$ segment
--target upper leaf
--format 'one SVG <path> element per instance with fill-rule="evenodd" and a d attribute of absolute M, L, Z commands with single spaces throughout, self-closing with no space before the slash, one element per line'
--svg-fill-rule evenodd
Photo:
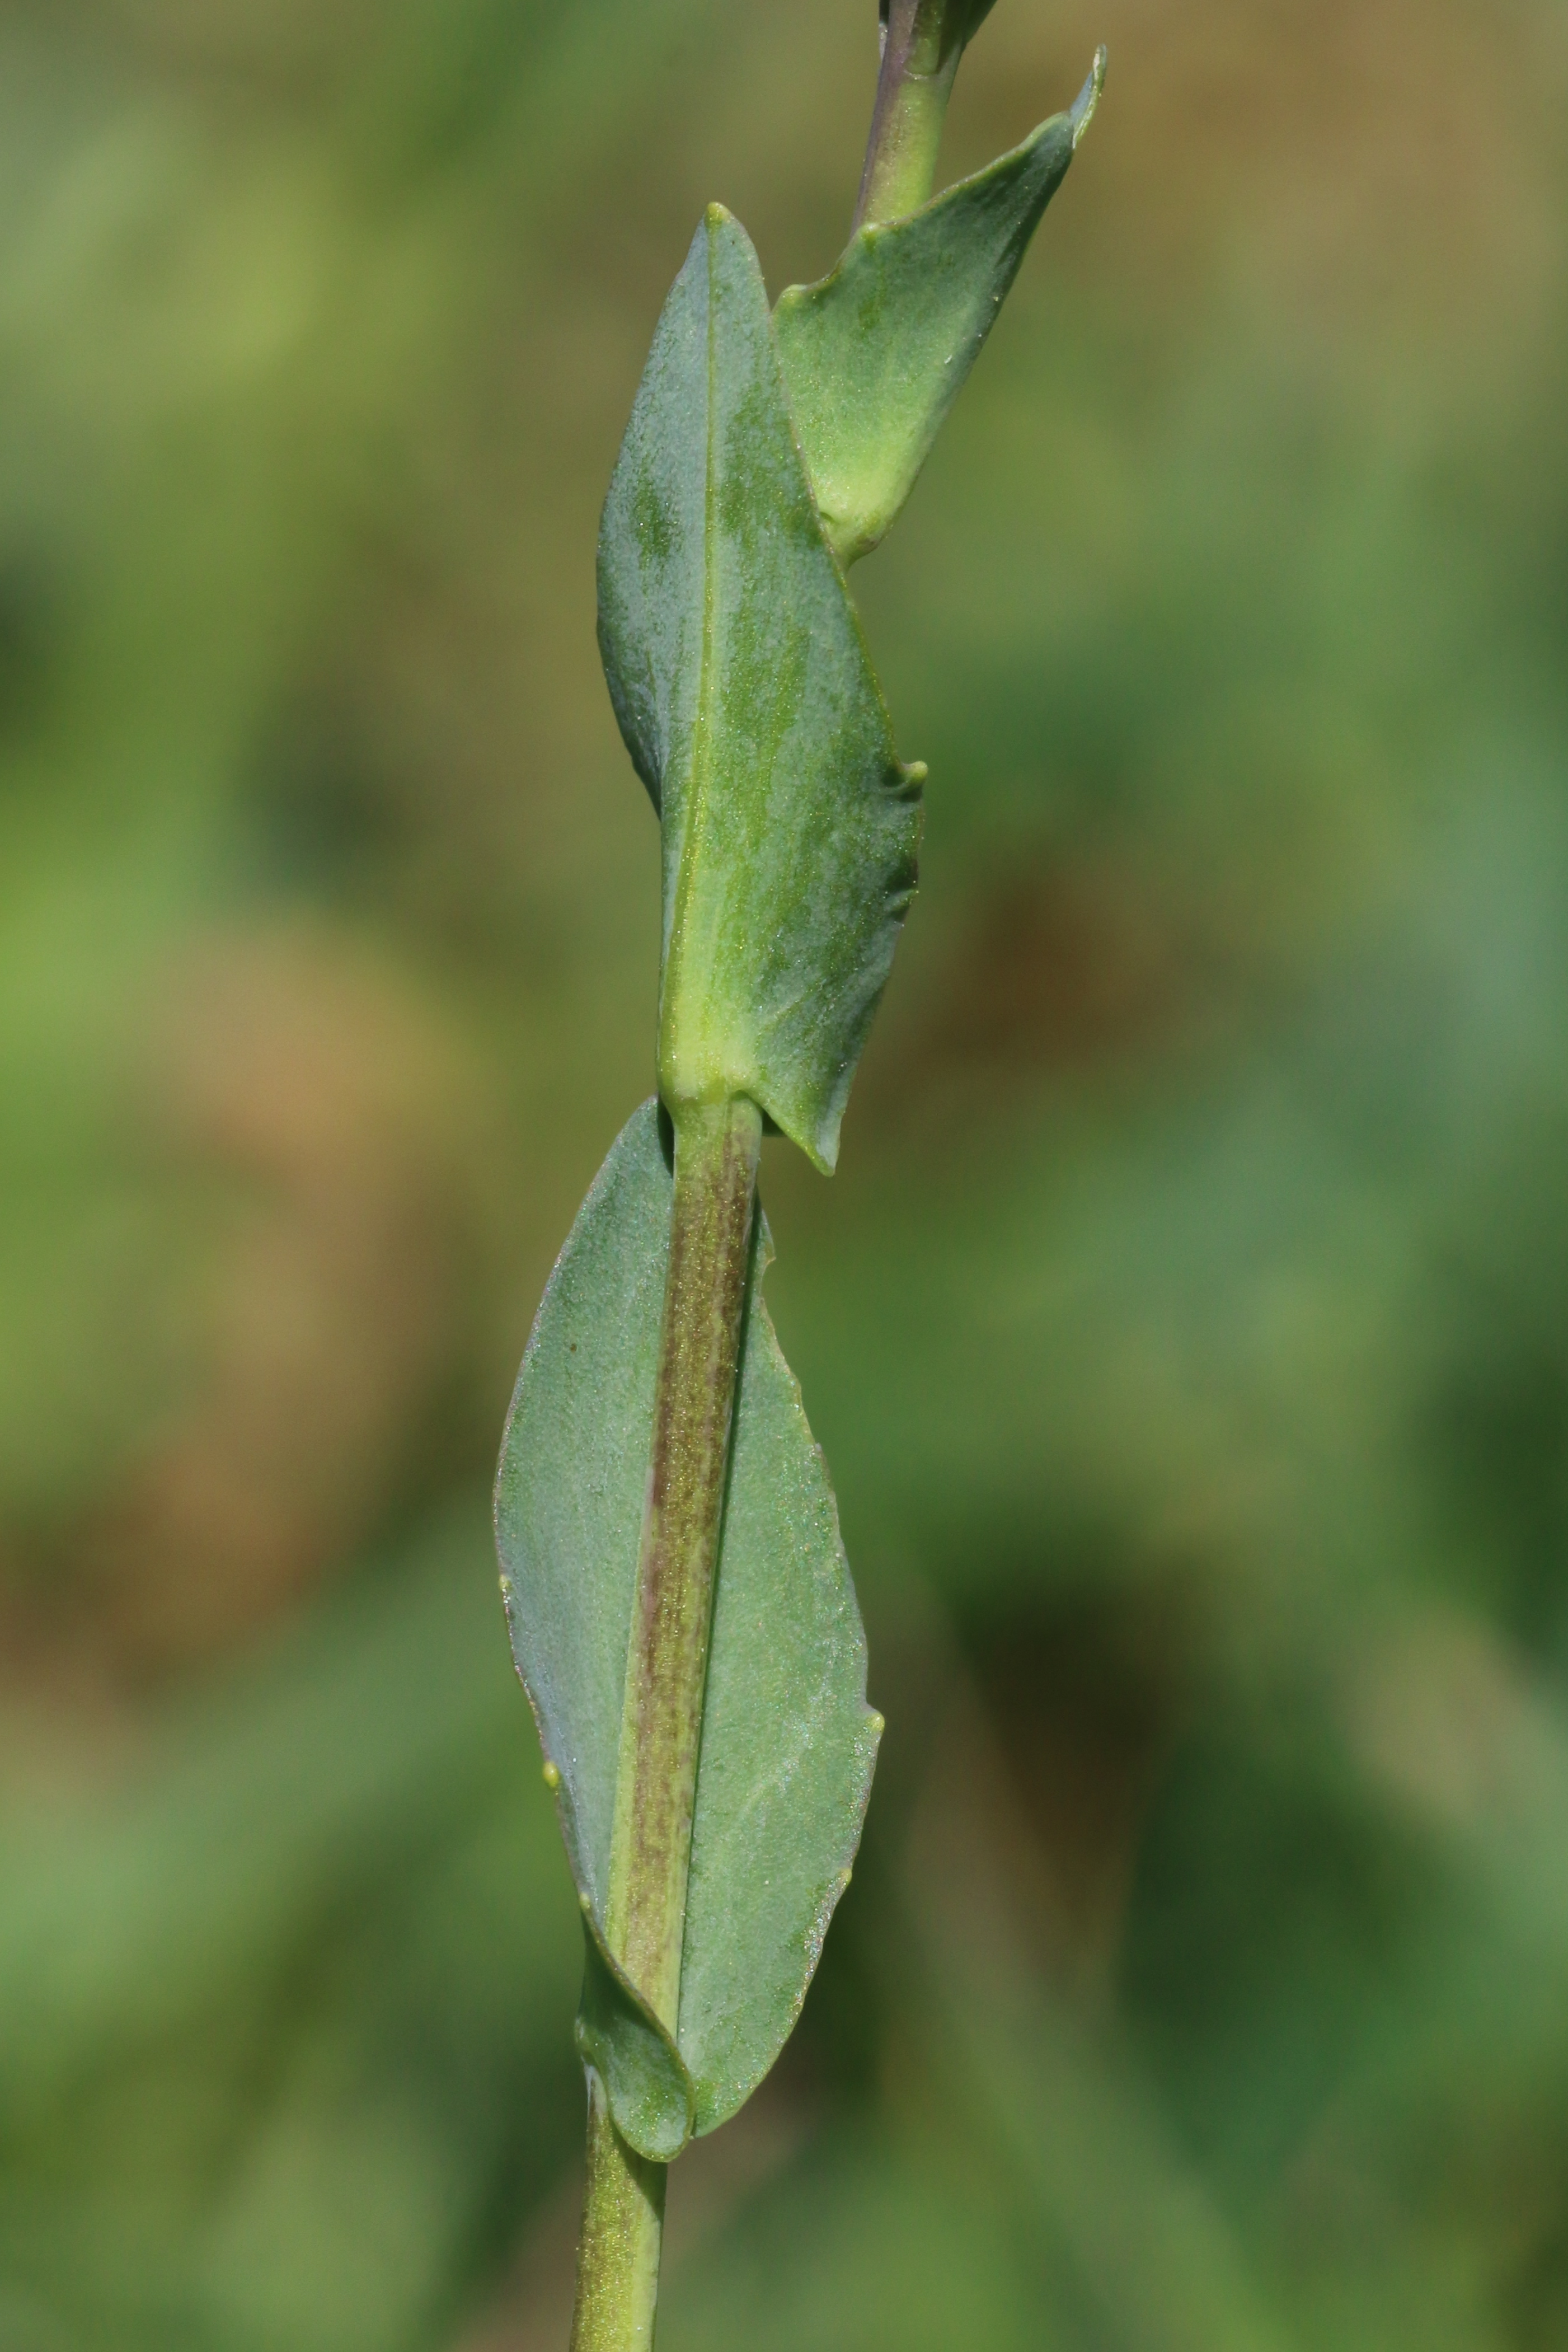
<path fill-rule="evenodd" d="M 1071 163 L 1103 84 L 1103 51 L 1072 110 L 1044 122 L 1023 144 L 912 214 L 859 230 L 831 275 L 812 286 L 786 289 L 776 310 L 776 330 L 795 425 L 829 542 L 845 566 L 877 544 L 901 509 L 1009 289 L 1038 223 Z"/>
<path fill-rule="evenodd" d="M 606 503 L 600 543 L 600 636 L 612 701 L 631 753 L 662 814 L 664 899 L 659 1075 L 667 1103 L 749 1096 L 824 1170 L 833 1165 L 844 1101 L 915 884 L 920 772 L 904 769 L 842 578 L 825 544 L 786 401 L 760 269 L 745 231 L 720 207 L 710 208 L 661 318 Z"/>
<path fill-rule="evenodd" d="M 950 14 L 956 23 L 957 36 L 966 46 L 973 38 L 980 24 L 990 12 L 995 0 L 952 0 Z"/>
<path fill-rule="evenodd" d="M 652 1101 L 628 1122 L 583 1206 L 541 1301 L 509 1414 L 497 1486 L 497 1530 L 513 1650 L 558 1781 L 562 1826 L 591 1940 L 578 2040 L 604 2081 L 618 2129 L 642 2154 L 668 2162 L 692 2127 L 705 2133 L 734 2113 L 770 2066 L 797 2016 L 858 1843 L 881 1724 L 866 1707 L 864 1641 L 827 1475 L 760 1293 L 770 1248 L 760 1224 L 751 1274 L 716 1591 L 695 1805 L 675 2047 L 607 1953 L 603 1937 L 622 1711 L 650 1444 L 673 1188 Z"/>

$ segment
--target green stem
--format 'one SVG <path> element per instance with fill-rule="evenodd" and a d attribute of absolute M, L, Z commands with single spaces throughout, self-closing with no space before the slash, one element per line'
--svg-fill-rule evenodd
<path fill-rule="evenodd" d="M 612 1950 L 673 2036 L 677 2028 L 687 1881 L 713 1600 L 745 1300 L 761 1134 L 761 1113 L 747 1100 L 684 1105 L 675 1115 L 674 1189 L 650 1465 L 624 1692 L 605 1928 Z M 572 2352 L 645 2352 L 652 2346 L 665 2170 L 635 2156 L 616 2134 L 596 2077 L 591 2074 L 589 2158 Z"/>
<path fill-rule="evenodd" d="M 621 2139 L 611 2118 L 600 2078 L 591 2069 L 584 2215 L 578 2258 L 577 2295 L 570 2352 L 652 2352 L 667 2169 L 636 2156 Z"/>
<path fill-rule="evenodd" d="M 884 10 L 883 57 L 853 230 L 908 215 L 926 201 L 934 184 L 939 146 L 948 102 L 964 43 L 952 19 L 964 14 L 948 0 L 890 0 Z"/>
<path fill-rule="evenodd" d="M 674 1190 L 652 1449 L 623 1706 L 606 1920 L 610 1948 L 672 2034 L 677 2028 L 682 1942 L 708 1642 L 761 1131 L 760 1113 L 747 1101 L 684 1107 L 676 1117 Z"/>

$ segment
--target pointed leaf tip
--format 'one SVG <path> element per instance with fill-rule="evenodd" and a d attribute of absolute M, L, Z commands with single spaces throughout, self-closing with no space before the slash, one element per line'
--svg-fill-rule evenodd
<path fill-rule="evenodd" d="M 1039 221 L 1073 160 L 1076 117 L 1058 113 L 1015 149 L 911 214 L 857 231 L 831 274 L 813 286 L 786 289 L 776 308 L 775 327 L 795 425 L 828 541 L 844 566 L 876 546 L 904 504 L 943 422 L 998 313 Z M 1080 105 L 1092 104 L 1094 76 Z"/>
<path fill-rule="evenodd" d="M 1108 49 L 1103 43 L 1096 51 L 1090 74 L 1070 112 L 1073 149 L 1075 152 L 1092 120 L 1104 88 L 1108 63 Z"/>

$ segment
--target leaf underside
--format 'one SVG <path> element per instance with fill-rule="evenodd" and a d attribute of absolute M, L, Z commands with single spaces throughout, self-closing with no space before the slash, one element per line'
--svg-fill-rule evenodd
<path fill-rule="evenodd" d="M 829 542 L 845 565 L 876 546 L 899 511 L 993 323 L 1045 208 L 1064 177 L 1092 109 L 1102 68 L 1098 66 L 1072 113 L 1053 116 L 1019 146 L 911 215 L 860 230 L 827 278 L 782 292 L 775 314 L 776 333 L 794 423 Z"/>
<path fill-rule="evenodd" d="M 607 499 L 600 545 L 600 636 L 612 701 L 632 757 L 662 814 L 664 896 L 659 1082 L 667 1103 L 747 1095 L 824 1171 L 834 1163 L 844 1101 L 915 882 L 919 772 L 901 766 L 856 614 L 826 543 L 791 422 L 760 269 L 746 232 L 720 207 L 710 208 L 662 315 Z"/>
<path fill-rule="evenodd" d="M 617 1972 L 602 1943 L 618 1748 L 648 1458 L 673 1189 L 653 1101 L 624 1128 L 582 1208 L 542 1299 L 511 1406 L 497 1487 L 497 1538 L 514 1654 L 559 1783 L 557 1801 L 591 1944 L 579 2043 L 601 2074 L 619 2129 L 643 2153 L 662 2162 L 735 2113 L 771 2065 L 797 2017 L 859 1840 L 881 1726 L 865 1706 L 865 1642 L 827 1475 L 760 1293 L 770 1246 L 758 1219 L 716 1595 L 692 1848 L 678 2027 L 674 2043 Z"/>

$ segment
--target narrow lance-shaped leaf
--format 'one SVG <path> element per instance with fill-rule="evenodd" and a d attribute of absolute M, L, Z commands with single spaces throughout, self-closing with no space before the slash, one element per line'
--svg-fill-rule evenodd
<path fill-rule="evenodd" d="M 825 1171 L 834 1163 L 844 1102 L 915 882 L 920 771 L 902 767 L 857 618 L 825 542 L 787 404 L 760 269 L 745 231 L 720 207 L 710 208 L 662 316 L 605 507 L 600 550 L 600 635 L 613 704 L 631 753 L 662 814 L 664 908 L 659 1065 L 661 1094 L 669 1104 L 748 1096 Z"/>
<path fill-rule="evenodd" d="M 579 2042 L 605 2082 L 617 2127 L 640 2154 L 668 2162 L 691 2133 L 712 2130 L 740 2105 L 772 2063 L 798 2013 L 857 1845 L 881 1726 L 865 1704 L 865 1645 L 826 1472 L 760 1295 L 770 1246 L 761 1228 L 754 1250 L 710 1650 L 688 1891 L 677 2032 L 674 2043 L 609 1957 L 603 1934 L 623 1688 L 648 1461 L 673 1189 L 653 1102 L 624 1129 L 580 1212 L 539 1307 L 508 1420 L 497 1489 L 497 1537 L 514 1654 L 538 1719 L 590 1942 Z"/>
<path fill-rule="evenodd" d="M 846 566 L 878 544 L 903 505 L 998 311 L 1042 214 L 1064 177 L 1094 110 L 1105 72 L 1103 51 L 1071 112 L 1051 118 L 1019 147 L 912 214 L 858 231 L 831 275 L 812 286 L 786 289 L 776 310 L 776 329 L 793 418 L 829 542 Z"/>

